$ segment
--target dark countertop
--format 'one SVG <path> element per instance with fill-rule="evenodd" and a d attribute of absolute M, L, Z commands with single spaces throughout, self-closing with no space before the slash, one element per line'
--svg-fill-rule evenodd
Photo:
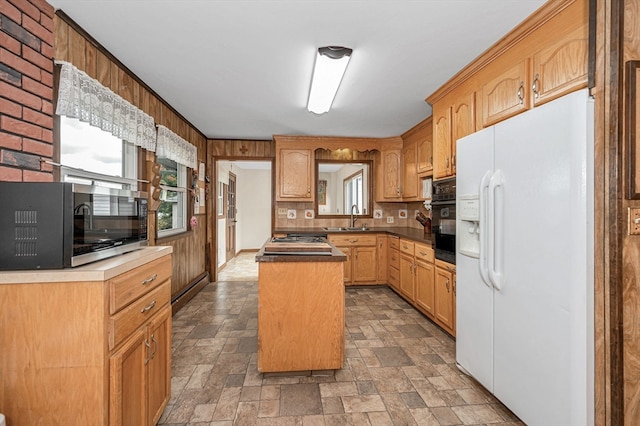
<path fill-rule="evenodd" d="M 265 246 L 272 240 L 269 238 L 255 256 L 256 262 L 343 262 L 347 260 L 346 255 L 340 250 L 331 244 L 331 255 L 287 254 L 286 253 L 280 254 L 265 254 Z"/>
<path fill-rule="evenodd" d="M 272 232 L 279 234 L 344 234 L 351 233 L 376 234 L 385 233 L 388 235 L 392 235 L 433 246 L 434 241 L 433 234 L 424 235 L 423 230 L 414 228 L 404 227 L 389 227 L 367 228 L 367 230 L 347 231 L 327 231 L 320 227 L 316 227 L 314 228 L 277 228 Z"/>

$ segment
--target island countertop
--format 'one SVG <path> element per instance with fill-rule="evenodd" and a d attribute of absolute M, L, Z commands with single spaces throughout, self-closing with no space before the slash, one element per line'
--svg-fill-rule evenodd
<path fill-rule="evenodd" d="M 303 235 L 307 234 L 318 235 L 341 234 L 353 233 L 362 234 L 385 234 L 402 238 L 406 238 L 410 240 L 432 246 L 435 239 L 435 234 L 427 234 L 421 229 L 406 227 L 374 227 L 352 231 L 342 230 L 340 231 L 328 230 L 322 227 L 302 227 L 296 228 L 292 227 L 290 228 L 277 228 L 273 230 L 273 234 L 296 234 Z"/>
<path fill-rule="evenodd" d="M 334 246 L 328 241 L 324 241 L 327 251 L 320 254 L 308 251 L 314 243 L 306 242 L 303 240 L 299 241 L 300 247 L 300 251 L 291 251 L 278 253 L 267 250 L 273 246 L 273 239 L 269 238 L 263 245 L 256 255 L 256 262 L 343 262 L 347 260 L 347 256 L 339 249 Z"/>

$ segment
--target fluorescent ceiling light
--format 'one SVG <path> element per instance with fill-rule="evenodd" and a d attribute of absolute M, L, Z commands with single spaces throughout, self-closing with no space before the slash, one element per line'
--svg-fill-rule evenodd
<path fill-rule="evenodd" d="M 316 114 L 322 114 L 328 112 L 334 99 L 344 74 L 349 61 L 352 49 L 343 47 L 331 46 L 318 48 L 307 107 L 307 110 Z"/>

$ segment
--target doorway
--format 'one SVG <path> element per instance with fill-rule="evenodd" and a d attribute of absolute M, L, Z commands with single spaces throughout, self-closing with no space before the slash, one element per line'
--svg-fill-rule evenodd
<path fill-rule="evenodd" d="M 215 246 L 216 260 L 216 276 L 228 266 L 235 269 L 234 264 L 236 258 L 241 258 L 247 253 L 255 254 L 264 243 L 271 235 L 273 223 L 272 217 L 273 213 L 273 161 L 261 159 L 251 160 L 227 158 L 214 158 L 217 194 L 215 198 L 217 215 Z"/>

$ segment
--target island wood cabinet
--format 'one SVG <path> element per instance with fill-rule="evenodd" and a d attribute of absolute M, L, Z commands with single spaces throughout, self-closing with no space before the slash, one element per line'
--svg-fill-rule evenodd
<path fill-rule="evenodd" d="M 11 426 L 42 424 L 123 425 L 156 425 L 170 397 L 171 321 L 171 249 L 154 247 L 70 270 L 25 272 L 23 280 L 20 273 L 0 273 L 0 323 L 3 331 L 0 335 L 1 358 L 0 362 L 0 409 Z M 96 265 L 113 265 L 118 274 L 111 277 L 104 269 L 95 271 Z M 163 256 L 145 256 L 148 250 Z"/>
<path fill-rule="evenodd" d="M 313 202 L 315 198 L 313 188 L 315 187 L 314 178 L 314 152 L 310 149 L 277 148 L 276 174 L 277 178 L 277 201 L 290 201 Z"/>
<path fill-rule="evenodd" d="M 348 285 L 371 284 L 378 282 L 378 273 L 376 265 L 378 260 L 377 241 L 377 236 L 373 234 L 357 234 L 330 234 L 328 238 L 331 243 L 342 251 L 347 256 L 347 260 L 344 264 L 344 282 Z"/>
<path fill-rule="evenodd" d="M 450 333 L 455 337 L 455 306 L 456 302 L 455 287 L 455 265 L 435 259 L 435 313 L 434 318 L 437 324 Z"/>

